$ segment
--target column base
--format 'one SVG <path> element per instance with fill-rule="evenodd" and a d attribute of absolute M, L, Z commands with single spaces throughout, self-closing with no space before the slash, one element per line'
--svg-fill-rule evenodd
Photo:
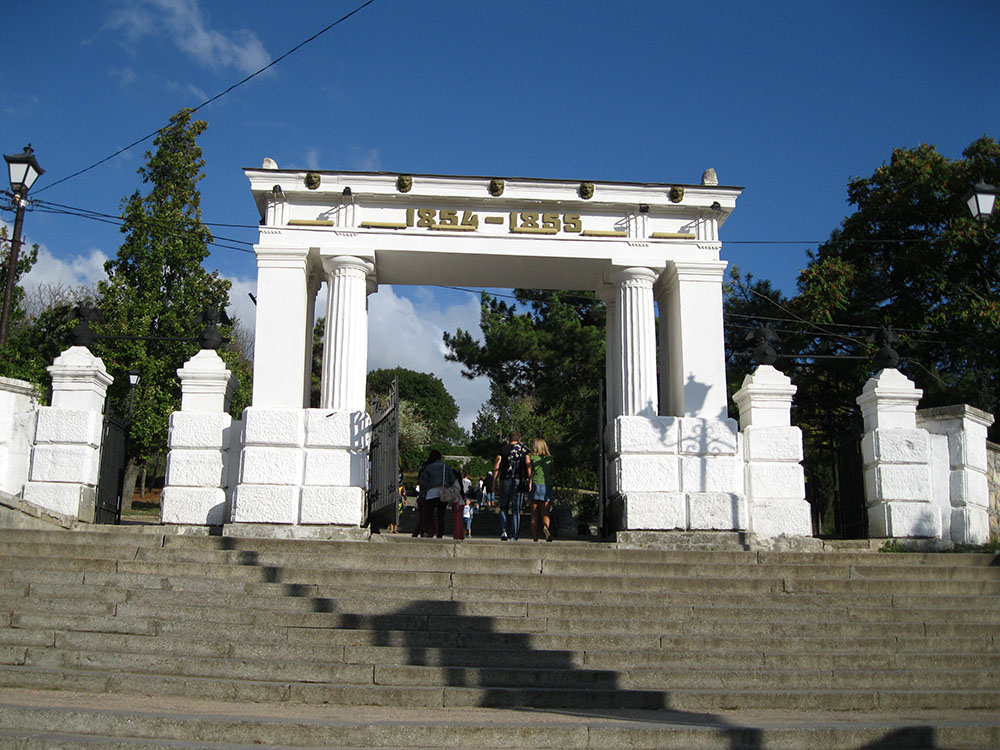
<path fill-rule="evenodd" d="M 990 538 L 989 519 L 988 510 L 981 508 L 968 506 L 961 508 L 951 508 L 951 540 L 957 544 L 970 545 L 979 545 L 988 543 Z"/>
<path fill-rule="evenodd" d="M 24 500 L 46 510 L 87 523 L 94 523 L 97 491 L 96 486 L 74 483 L 66 483 L 35 481 L 28 481 L 25 486 L 23 495 Z"/>
<path fill-rule="evenodd" d="M 942 523 L 940 513 L 936 506 L 928 502 L 890 502 L 877 504 L 868 508 L 869 528 L 869 538 L 940 538 L 942 534 Z"/>
<path fill-rule="evenodd" d="M 631 531 L 646 530 L 666 531 L 671 530 L 747 530 L 749 517 L 746 498 L 742 494 L 719 492 L 630 492 L 619 495 L 611 503 L 612 524 L 618 529 Z"/>
<path fill-rule="evenodd" d="M 163 490 L 161 500 L 161 523 L 165 524 L 221 526 L 229 520 L 231 511 L 224 490 L 220 488 L 166 486 Z"/>
<path fill-rule="evenodd" d="M 811 507 L 806 500 L 793 500 L 779 499 L 777 500 L 750 500 L 751 529 L 755 535 L 763 537 L 796 536 L 812 536 L 812 520 Z"/>

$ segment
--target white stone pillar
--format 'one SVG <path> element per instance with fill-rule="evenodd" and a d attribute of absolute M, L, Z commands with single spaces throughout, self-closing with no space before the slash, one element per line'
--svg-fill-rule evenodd
<path fill-rule="evenodd" d="M 36 427 L 36 416 L 38 408 L 38 386 L 26 381 L 0 377 L 0 491 L 15 495 L 21 495 L 27 478 L 30 462 L 31 448 Z"/>
<path fill-rule="evenodd" d="M 92 523 L 94 518 L 102 436 L 104 403 L 108 386 L 113 382 L 101 359 L 94 356 L 86 347 L 74 346 L 62 353 L 48 369 L 52 379 L 52 406 L 39 409 L 28 477 L 24 492 L 25 500 L 52 511 Z"/>
<path fill-rule="evenodd" d="M 181 384 L 182 395 L 181 410 L 172 413 L 169 420 L 167 469 L 161 504 L 161 522 L 167 524 L 222 525 L 230 520 L 229 493 L 231 435 L 239 430 L 228 411 L 233 393 L 238 383 L 215 350 L 202 350 L 177 371 Z"/>
<path fill-rule="evenodd" d="M 257 247 L 258 278 L 254 359 L 253 402 L 255 407 L 274 408 L 304 408 L 303 384 L 305 379 L 306 353 L 311 346 L 312 331 L 308 329 L 308 248 L 265 248 Z"/>
<path fill-rule="evenodd" d="M 805 498 L 804 472 L 801 464 L 803 449 L 801 429 L 791 426 L 790 411 L 793 397 L 796 391 L 789 378 L 770 365 L 761 365 L 744 379 L 741 389 L 733 397 L 739 409 L 750 528 L 752 532 L 764 537 L 791 536 L 812 536 L 811 508 Z"/>
<path fill-rule="evenodd" d="M 660 317 L 660 376 L 662 404 L 661 412 L 665 415 L 718 419 L 727 417 L 727 397 L 723 324 L 722 284 L 727 263 L 723 261 L 668 261 L 666 270 L 657 285 L 657 300 Z"/>
<path fill-rule="evenodd" d="M 368 345 L 367 316 L 367 276 L 375 270 L 373 264 L 360 258 L 349 256 L 337 256 L 324 259 L 324 268 L 327 274 L 328 300 L 324 346 L 324 367 L 321 403 L 323 408 L 339 411 L 364 411 Z"/>
<path fill-rule="evenodd" d="M 916 427 L 916 408 L 922 393 L 912 382 L 896 369 L 884 369 L 868 381 L 857 401 L 862 411 L 865 433 L 862 439 L 866 500 L 868 508 L 869 536 L 879 538 L 929 537 L 940 538 L 942 531 L 941 514 L 933 503 L 928 432 Z"/>
<path fill-rule="evenodd" d="M 614 271 L 609 280 L 616 285 L 619 334 L 615 362 L 617 369 L 615 377 L 620 387 L 619 392 L 621 415 L 655 417 L 658 411 L 658 403 L 656 377 L 656 356 L 655 321 L 652 290 L 656 275 L 650 268 L 632 267 Z"/>
<path fill-rule="evenodd" d="M 916 414 L 916 425 L 934 435 L 945 436 L 947 440 L 948 492 L 949 505 L 944 509 L 950 518 L 942 518 L 943 525 L 950 529 L 949 538 L 956 543 L 974 545 L 987 543 L 989 539 L 989 493 L 987 471 L 987 430 L 993 422 L 993 416 L 987 412 L 964 405 L 919 410 Z"/>

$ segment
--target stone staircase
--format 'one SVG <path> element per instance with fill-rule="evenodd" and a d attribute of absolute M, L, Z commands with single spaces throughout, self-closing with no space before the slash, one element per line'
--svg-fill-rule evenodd
<path fill-rule="evenodd" d="M 735 748 L 809 747 L 1000 748 L 1000 556 L 984 554 L 876 554 L 869 551 L 783 552 L 707 549 L 713 537 L 688 538 L 690 550 L 624 549 L 612 544 L 429 540 L 386 534 L 363 543 L 176 534 L 157 526 L 0 531 L 0 746 L 13 748 L 314 747 L 593 747 Z"/>

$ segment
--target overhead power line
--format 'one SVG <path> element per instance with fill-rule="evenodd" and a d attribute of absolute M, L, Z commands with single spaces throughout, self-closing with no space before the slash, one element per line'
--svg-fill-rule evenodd
<path fill-rule="evenodd" d="M 355 9 L 333 22 L 273 60 L 263 67 L 222 91 L 192 108 L 191 112 L 195 112 L 214 102 L 266 71 L 292 54 L 372 4 L 376 0 L 368 0 Z M 140 144 L 155 137 L 169 126 L 164 126 L 138 139 L 107 156 L 80 170 L 36 190 L 35 195 L 85 173 L 105 163 Z"/>

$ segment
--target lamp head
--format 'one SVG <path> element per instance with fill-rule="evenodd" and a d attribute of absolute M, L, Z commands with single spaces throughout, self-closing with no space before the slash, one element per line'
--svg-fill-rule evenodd
<path fill-rule="evenodd" d="M 10 183 L 12 191 L 16 194 L 23 196 L 28 192 L 35 181 L 45 170 L 40 167 L 34 156 L 33 150 L 29 143 L 21 154 L 3 156 L 8 165 Z"/>
<path fill-rule="evenodd" d="M 1000 190 L 992 185 L 980 180 L 971 189 L 965 196 L 965 200 L 974 218 L 984 223 L 990 219 L 994 209 L 996 198 Z"/>

